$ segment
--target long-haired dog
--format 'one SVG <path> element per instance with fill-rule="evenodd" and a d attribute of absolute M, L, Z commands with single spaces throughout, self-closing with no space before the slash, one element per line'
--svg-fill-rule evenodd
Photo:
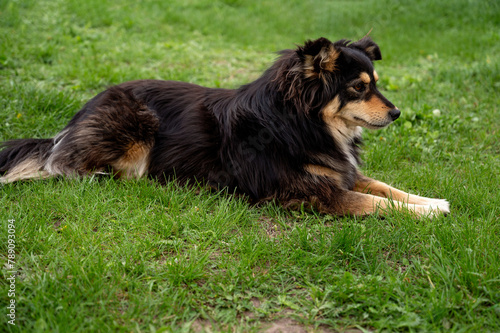
<path fill-rule="evenodd" d="M 362 127 L 373 129 L 383 128 L 398 118 L 401 112 L 377 90 L 378 76 L 371 62 L 381 59 L 380 47 L 367 37 L 356 42 L 341 40 L 333 43 L 325 38 L 309 41 L 294 50 L 284 50 L 272 66 L 257 80 L 238 89 L 213 89 L 182 82 L 151 80 L 132 81 L 112 87 L 93 98 L 81 109 L 61 132 L 51 139 L 24 139 L 5 142 L 0 153 L 0 182 L 5 182 L 62 175 L 70 177 L 109 172 L 124 178 L 148 176 L 164 183 L 170 179 L 200 181 L 217 188 L 227 188 L 232 192 L 245 194 L 254 201 L 275 200 L 286 206 L 305 204 L 321 212 L 336 215 L 365 215 L 389 209 L 408 209 L 420 215 L 431 215 L 450 212 L 447 200 L 426 198 L 409 194 L 362 175 L 358 169 Z"/>

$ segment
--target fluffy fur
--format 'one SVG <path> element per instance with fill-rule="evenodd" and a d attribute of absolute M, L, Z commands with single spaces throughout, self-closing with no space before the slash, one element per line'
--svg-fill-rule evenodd
<path fill-rule="evenodd" d="M 125 178 L 149 176 L 163 183 L 174 177 L 179 181 L 196 180 L 217 188 L 224 188 L 247 195 L 254 201 L 276 200 L 286 207 L 304 203 L 322 212 L 337 215 L 363 215 L 383 211 L 388 208 L 409 209 L 421 215 L 449 211 L 446 200 L 424 198 L 408 194 L 362 175 L 358 169 L 362 127 L 375 129 L 385 127 L 399 117 L 400 111 L 376 89 L 377 74 L 371 62 L 382 59 L 379 47 L 370 39 L 366 37 L 354 43 L 343 40 L 333 43 L 324 38 L 307 42 L 293 50 L 284 50 L 272 66 L 257 80 L 234 90 L 207 88 L 183 82 L 148 80 L 126 82 L 102 92 L 87 103 L 55 138 L 15 140 L 4 143 L 0 156 L 0 181 L 5 182 L 62 175 L 70 177 L 109 172 Z"/>

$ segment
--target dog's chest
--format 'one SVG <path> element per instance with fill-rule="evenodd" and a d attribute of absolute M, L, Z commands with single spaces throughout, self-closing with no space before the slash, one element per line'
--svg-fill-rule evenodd
<path fill-rule="evenodd" d="M 322 176 L 326 176 L 335 182 L 339 187 L 350 190 L 354 187 L 358 166 L 360 164 L 359 153 L 361 141 L 361 128 L 352 128 L 354 130 L 336 131 L 336 135 L 332 135 L 334 139 L 334 143 L 326 147 L 319 153 L 311 156 L 311 164 L 318 167 L 311 168 L 310 172 Z"/>

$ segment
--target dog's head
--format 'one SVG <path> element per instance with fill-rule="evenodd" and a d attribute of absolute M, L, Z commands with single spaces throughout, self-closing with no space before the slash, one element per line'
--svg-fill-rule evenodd
<path fill-rule="evenodd" d="M 349 41 L 341 40 L 333 43 L 324 37 L 313 41 L 307 41 L 304 46 L 297 47 L 294 54 L 298 59 L 298 63 L 294 63 L 293 72 L 302 77 L 292 83 L 291 92 L 299 89 L 293 85 L 300 85 L 300 93 L 312 112 L 316 112 L 325 123 L 334 125 L 340 121 L 349 127 L 360 126 L 373 129 L 381 128 L 388 125 L 399 117 L 400 111 L 378 91 L 376 85 L 378 76 L 371 62 L 382 59 L 379 47 L 370 38 L 366 37 L 356 42 L 350 43 Z"/>

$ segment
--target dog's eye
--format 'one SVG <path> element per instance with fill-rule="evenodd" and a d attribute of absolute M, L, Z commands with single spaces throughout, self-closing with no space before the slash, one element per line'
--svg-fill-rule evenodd
<path fill-rule="evenodd" d="M 359 83 L 355 85 L 354 88 L 356 91 L 361 92 L 365 90 L 365 84 L 363 83 Z"/>

